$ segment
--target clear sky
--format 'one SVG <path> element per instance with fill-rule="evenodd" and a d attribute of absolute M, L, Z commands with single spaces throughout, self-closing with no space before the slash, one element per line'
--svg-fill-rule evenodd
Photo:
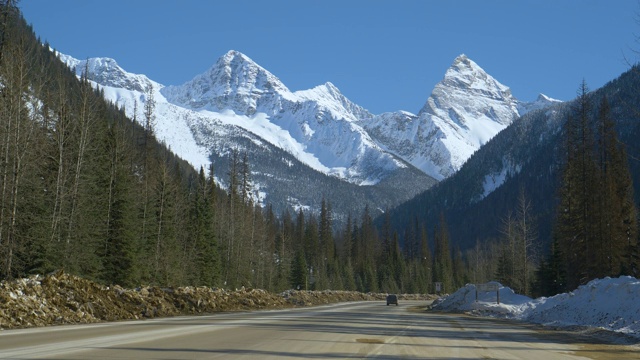
<path fill-rule="evenodd" d="M 32 24 L 37 35 L 57 50 L 80 59 L 92 57 L 112 57 L 128 72 L 141 73 L 165 85 L 179 85 L 210 68 L 218 58 L 231 49 L 241 51 L 282 80 L 291 91 L 308 89 L 329 81 L 335 84 L 345 96 L 376 114 L 389 111 L 403 110 L 418 112 L 455 57 L 464 53 L 511 90 L 520 100 L 531 101 L 541 92 L 564 101 L 573 98 L 581 81 L 585 79 L 592 90 L 600 87 L 629 68 L 625 58 L 638 62 L 640 26 L 638 19 L 640 4 L 637 0 L 392 0 L 224 0 L 22 0 L 19 4 L 27 21 Z"/>

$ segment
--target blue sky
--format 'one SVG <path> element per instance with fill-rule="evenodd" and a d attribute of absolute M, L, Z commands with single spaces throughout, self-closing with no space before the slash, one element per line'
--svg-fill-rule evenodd
<path fill-rule="evenodd" d="M 640 5 L 637 0 L 489 0 L 485 1 L 439 0 L 406 1 L 322 0 L 223 1 L 211 0 L 114 0 L 104 1 L 82 0 L 21 0 L 20 6 L 28 22 L 32 24 L 37 35 L 58 50 L 80 59 L 91 57 L 112 57 L 128 72 L 142 73 L 165 85 L 179 85 L 207 70 L 230 49 L 241 51 L 282 80 L 292 91 L 306 89 L 331 81 L 349 98 L 375 114 L 395 110 L 419 111 L 436 83 L 440 81 L 456 56 L 464 53 L 499 81 L 510 87 L 517 98 L 527 101 L 534 100 L 539 92 L 564 101 L 573 98 L 583 78 L 593 90 L 629 69 L 625 57 L 635 62 L 639 60 L 633 49 L 640 50 L 636 35 L 640 35 L 638 16 Z"/>

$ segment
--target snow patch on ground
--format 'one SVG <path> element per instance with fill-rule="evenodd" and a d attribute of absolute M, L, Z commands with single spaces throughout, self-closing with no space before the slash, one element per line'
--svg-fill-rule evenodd
<path fill-rule="evenodd" d="M 640 280 L 627 276 L 615 278 L 596 279 L 571 292 L 561 294 L 547 298 L 532 299 L 525 296 L 516 294 L 509 288 L 499 284 L 500 304 L 497 303 L 496 292 L 480 292 L 476 302 L 476 285 L 469 284 L 450 295 L 435 301 L 432 306 L 435 310 L 454 312 L 460 311 L 476 313 L 485 316 L 514 319 L 532 323 L 554 326 L 587 326 L 622 333 L 640 339 Z"/>

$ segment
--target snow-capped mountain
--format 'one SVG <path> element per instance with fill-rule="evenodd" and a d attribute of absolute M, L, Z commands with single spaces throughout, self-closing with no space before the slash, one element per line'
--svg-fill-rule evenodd
<path fill-rule="evenodd" d="M 452 174 L 480 147 L 508 125 L 520 115 L 518 111 L 518 102 L 511 93 L 510 89 L 497 81 L 463 54 L 455 59 L 454 63 L 447 71 L 443 80 L 437 84 L 428 100 L 418 114 L 420 121 L 427 124 L 425 136 L 421 140 L 426 146 L 421 154 L 428 159 L 437 167 L 442 178 Z"/>
<path fill-rule="evenodd" d="M 549 97 L 543 94 L 539 94 L 536 100 L 532 102 L 524 102 L 519 104 L 519 112 L 521 116 L 529 112 L 548 108 L 554 105 L 562 102 L 562 101 L 555 99 Z"/>
<path fill-rule="evenodd" d="M 382 208 L 396 205 L 455 172 L 471 154 L 521 114 L 553 102 L 542 95 L 535 104 L 521 103 L 512 96 L 509 89 L 495 80 L 464 55 L 458 57 L 417 115 L 403 111 L 375 115 L 346 98 L 334 85 L 328 82 L 309 90 L 291 91 L 274 75 L 240 52 L 230 50 L 208 70 L 180 86 L 164 86 L 142 75 L 128 73 L 110 58 L 94 58 L 83 61 L 59 53 L 60 58 L 80 74 L 86 70 L 94 84 L 102 88 L 107 99 L 123 107 L 131 118 L 143 119 L 143 105 L 151 95 L 155 99 L 156 136 L 180 156 L 197 168 L 213 162 L 222 183 L 231 150 L 248 151 L 252 164 L 254 182 L 259 198 L 266 202 L 280 204 L 279 210 L 287 206 L 313 207 L 312 202 L 330 193 L 339 199 L 331 199 L 335 211 L 341 207 L 337 203 L 355 195 L 362 198 L 362 206 L 368 202 Z M 344 207 L 357 211 L 351 203 Z M 304 181 L 297 175 L 304 173 Z"/>
<path fill-rule="evenodd" d="M 529 111 L 543 108 L 559 101 L 540 95 L 535 103 L 524 103 L 517 100 L 511 93 L 510 89 L 493 78 L 474 62 L 464 55 L 460 55 L 446 72 L 444 79 L 436 85 L 426 103 L 417 115 L 402 111 L 382 114 L 365 123 L 365 127 L 373 137 L 387 149 L 436 179 L 441 180 L 455 173 L 470 156 L 484 144 L 518 117 Z"/>
<path fill-rule="evenodd" d="M 61 53 L 57 53 L 59 58 L 71 68 L 76 68 L 76 73 L 80 76 L 83 72 L 88 72 L 91 76 L 91 81 L 103 87 L 108 87 L 112 88 L 123 89 L 140 93 L 144 93 L 149 86 L 158 86 L 159 84 L 154 82 L 144 75 L 138 74 L 134 74 L 127 72 L 119 66 L 115 60 L 110 58 L 94 58 L 87 60 L 79 60 L 67 55 Z"/>
<path fill-rule="evenodd" d="M 359 124 L 358 120 L 373 117 L 368 111 L 350 101 L 330 82 L 305 91 L 292 92 L 276 77 L 241 53 L 230 50 L 211 69 L 180 86 L 164 86 L 142 75 L 125 72 L 112 58 L 94 58 L 82 61 L 60 54 L 60 58 L 73 68 L 79 76 L 86 70 L 91 81 L 102 89 L 107 99 L 124 108 L 128 116 L 142 121 L 145 101 L 152 95 L 155 102 L 155 135 L 178 155 L 197 168 L 213 163 L 219 182 L 224 183 L 228 168 L 229 153 L 233 150 L 248 153 L 257 197 L 261 202 L 275 204 L 274 209 L 279 212 L 288 207 L 314 208 L 324 195 L 331 202 L 337 215 L 360 212 L 367 203 L 382 208 L 394 206 L 433 185 L 436 181 L 380 147 Z"/>
<path fill-rule="evenodd" d="M 287 106 L 286 102 L 301 103 L 308 101 L 315 102 L 329 110 L 334 118 L 338 119 L 342 118 L 353 121 L 373 116 L 365 109 L 351 102 L 330 82 L 310 90 L 300 91 L 293 93 L 275 76 L 242 53 L 232 50 L 220 58 L 212 68 L 188 82 L 179 86 L 168 86 L 162 91 L 168 100 L 174 103 L 190 109 L 199 110 L 221 111 L 230 109 L 239 114 L 252 116 L 257 112 L 262 112 L 270 116 L 277 116 Z"/>
<path fill-rule="evenodd" d="M 292 154 L 299 160 L 319 171 L 359 185 L 371 185 L 379 182 L 391 172 L 406 166 L 401 160 L 382 150 L 356 122 L 360 119 L 373 117 L 368 111 L 350 101 L 332 84 L 328 83 L 306 91 L 292 92 L 275 76 L 238 51 L 229 51 L 209 70 L 183 85 L 165 87 L 160 91 L 169 102 L 184 108 L 215 117 L 219 114 L 241 118 L 245 129 Z"/>

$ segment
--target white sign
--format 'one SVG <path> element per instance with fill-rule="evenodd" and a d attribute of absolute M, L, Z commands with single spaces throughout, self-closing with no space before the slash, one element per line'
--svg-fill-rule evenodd
<path fill-rule="evenodd" d="M 495 291 L 496 293 L 496 300 L 497 304 L 500 304 L 499 285 L 495 283 L 487 283 L 483 284 L 477 284 L 475 285 L 476 289 L 476 303 L 478 300 L 478 293 L 481 292 L 491 292 Z"/>
<path fill-rule="evenodd" d="M 477 291 L 482 292 L 490 292 L 497 291 L 500 289 L 499 288 L 498 284 L 492 283 L 486 283 L 484 284 L 476 284 L 476 287 Z"/>

